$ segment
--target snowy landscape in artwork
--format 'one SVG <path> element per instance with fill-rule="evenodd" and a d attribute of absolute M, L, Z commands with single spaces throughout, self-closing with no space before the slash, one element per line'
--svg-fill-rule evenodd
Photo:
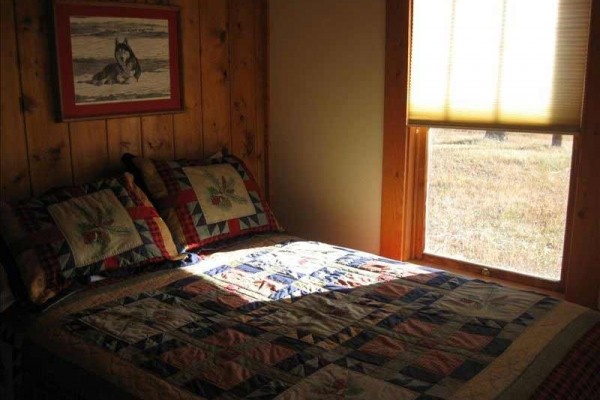
<path fill-rule="evenodd" d="M 171 95 L 169 40 L 169 24 L 167 19 L 75 16 L 69 16 L 75 99 L 75 105 L 111 103 L 165 99 L 169 99 Z"/>

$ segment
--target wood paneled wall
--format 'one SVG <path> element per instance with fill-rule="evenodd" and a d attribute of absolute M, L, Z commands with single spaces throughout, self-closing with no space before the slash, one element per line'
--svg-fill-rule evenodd
<path fill-rule="evenodd" d="M 0 0 L 1 53 L 0 176 L 0 196 L 2 200 L 17 199 L 39 194 L 55 186 L 78 184 L 121 170 L 120 157 L 125 152 L 161 159 L 207 156 L 225 147 L 245 162 L 264 190 L 266 154 L 266 108 L 267 0 L 186 0 L 152 1 L 153 4 L 167 4 L 180 7 L 180 29 L 185 110 L 181 113 L 104 119 L 68 123 L 55 121 L 52 65 L 54 61 L 49 49 L 52 33 L 50 29 L 50 8 L 46 0 Z"/>

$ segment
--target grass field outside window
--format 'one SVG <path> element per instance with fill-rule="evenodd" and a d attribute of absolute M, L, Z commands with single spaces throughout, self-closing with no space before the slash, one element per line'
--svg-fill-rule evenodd
<path fill-rule="evenodd" d="M 503 140 L 485 139 L 485 131 L 476 131 L 430 128 L 429 133 L 429 153 L 428 157 L 425 252 L 558 281 L 561 274 L 573 141 L 571 136 L 563 135 L 561 146 L 552 146 L 552 134 L 506 133 Z"/>

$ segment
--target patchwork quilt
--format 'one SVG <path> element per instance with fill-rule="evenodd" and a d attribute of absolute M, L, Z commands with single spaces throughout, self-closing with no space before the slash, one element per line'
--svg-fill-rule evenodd
<path fill-rule="evenodd" d="M 424 267 L 400 262 L 349 249 L 277 235 L 256 238 L 209 256 L 194 266 L 154 273 L 103 286 L 67 300 L 32 323 L 29 331 L 34 341 L 136 396 L 145 399 L 469 399 L 551 398 L 565 388 L 557 383 L 579 380 L 579 390 L 588 395 L 600 389 L 597 375 L 585 371 L 600 367 L 600 313 L 536 293 L 517 290 Z M 569 375 L 579 356 L 588 358 L 576 379 Z"/>

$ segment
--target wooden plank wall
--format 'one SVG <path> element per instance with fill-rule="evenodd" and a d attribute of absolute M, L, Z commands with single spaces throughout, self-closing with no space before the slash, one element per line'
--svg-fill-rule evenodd
<path fill-rule="evenodd" d="M 266 145 L 266 108 L 267 0 L 192 0 L 148 1 L 148 3 L 178 6 L 180 10 L 182 65 L 185 111 L 181 113 L 159 115 L 126 117 L 65 123 L 55 122 L 52 62 L 49 46 L 51 37 L 48 2 L 44 0 L 1 0 L 0 5 L 1 52 L 0 177 L 0 200 L 20 199 L 39 194 L 55 186 L 83 183 L 121 170 L 120 157 L 125 152 L 161 159 L 207 156 L 225 147 L 244 160 L 263 188 L 265 183 Z"/>

